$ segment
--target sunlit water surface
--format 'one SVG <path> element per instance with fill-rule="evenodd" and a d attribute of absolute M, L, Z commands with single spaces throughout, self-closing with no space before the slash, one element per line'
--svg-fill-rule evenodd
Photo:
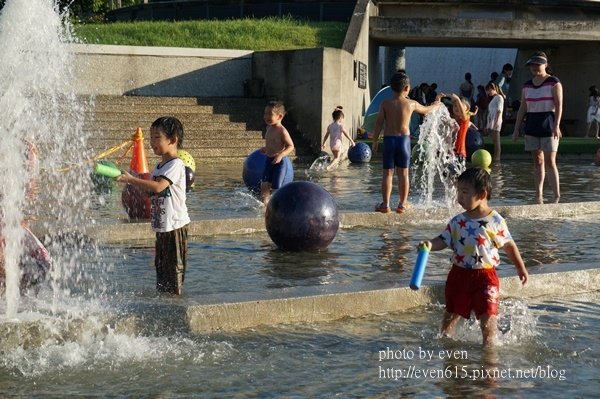
<path fill-rule="evenodd" d="M 342 229 L 327 250 L 314 253 L 289 253 L 278 250 L 265 233 L 192 239 L 184 295 L 180 298 L 162 298 L 154 291 L 155 277 L 151 242 L 125 247 L 104 247 L 102 260 L 112 266 L 82 279 L 74 290 L 80 299 L 75 303 L 64 302 L 62 313 L 51 315 L 32 298 L 31 310 L 21 312 L 21 324 L 32 323 L 27 333 L 6 330 L 0 373 L 5 393 L 51 395 L 57 391 L 83 395 L 186 397 L 332 397 L 477 396 L 562 397 L 571 391 L 582 397 L 593 397 L 598 370 L 597 330 L 600 326 L 598 292 L 564 298 L 552 297 L 529 300 L 505 297 L 500 305 L 500 343 L 495 353 L 482 351 L 479 327 L 473 320 L 460 324 L 455 340 L 441 339 L 437 333 L 444 306 L 437 304 L 404 312 L 332 322 L 256 328 L 237 333 L 197 335 L 170 321 L 171 306 L 201 301 L 204 294 L 260 292 L 278 288 L 373 281 L 406 283 L 415 261 L 415 243 L 420 239 L 437 235 L 447 220 L 428 220 L 419 225 L 372 229 Z M 566 218 L 507 220 L 529 268 L 551 270 L 552 264 L 570 262 L 597 265 L 600 255 L 596 240 L 599 222 L 597 214 Z M 264 210 L 245 192 L 239 172 L 206 167 L 207 174 L 189 198 L 192 218 L 235 217 L 259 217 Z M 377 163 L 360 166 L 347 165 L 328 175 L 313 176 L 299 169 L 297 179 L 307 178 L 324 185 L 334 196 L 342 211 L 367 210 L 377 201 L 379 174 Z M 502 192 L 495 199 L 495 204 L 528 203 L 529 187 L 525 177 L 507 178 Z M 105 317 L 154 303 L 167 306 L 156 308 L 157 316 L 134 328 Z M 115 218 L 122 214 L 118 190 L 100 197 L 98 222 L 115 223 Z M 425 280 L 443 280 L 448 270 L 448 252 L 432 252 Z M 596 199 L 593 184 L 587 192 L 574 185 L 569 196 L 575 201 Z M 584 163 L 562 167 L 594 180 L 596 170 Z M 529 164 L 522 160 L 503 164 L 503 173 L 515 173 Z M 94 289 L 94 278 L 103 280 L 104 293 L 88 299 L 87 289 Z M 501 269 L 512 270 L 505 258 Z M 440 353 L 455 353 L 453 360 Z"/>
<path fill-rule="evenodd" d="M 597 368 L 598 295 L 524 300 L 506 297 L 501 304 L 500 344 L 496 354 L 484 354 L 480 348 L 480 333 L 475 323 L 464 323 L 454 340 L 438 339 L 438 327 L 443 308 L 438 304 L 406 312 L 325 323 L 257 328 L 237 333 L 197 335 L 186 331 L 180 306 L 198 301 L 207 293 L 259 292 L 279 288 L 369 281 L 402 282 L 408 277 L 415 258 L 414 246 L 419 239 L 438 235 L 446 220 L 426 220 L 422 224 L 390 228 L 341 230 L 328 249 L 319 253 L 286 253 L 277 249 L 265 233 L 234 236 L 207 237 L 191 241 L 184 295 L 178 298 L 157 296 L 151 243 L 122 247 L 98 246 L 78 234 L 78 228 L 91 223 L 119 224 L 124 217 L 118 188 L 104 194 L 95 194 L 81 168 L 59 171 L 66 164 L 73 165 L 89 157 L 82 128 L 84 111 L 70 87 L 72 72 L 71 55 L 64 51 L 63 40 L 69 40 L 69 26 L 54 12 L 52 0 L 7 1 L 0 23 L 4 53 L 2 103 L 7 125 L 14 133 L 15 141 L 6 140 L 6 154 L 19 154 L 20 138 L 35 140 L 43 151 L 42 190 L 34 214 L 49 233 L 47 244 L 54 258 L 53 284 L 0 307 L 0 397 L 23 397 L 299 397 L 478 396 L 487 395 L 531 397 L 576 394 L 591 398 L 597 391 Z M 598 216 L 508 221 L 529 268 L 539 268 L 562 262 L 597 263 L 600 258 L 597 242 Z M 192 220 L 262 216 L 264 210 L 242 185 L 241 167 L 207 166 L 198 161 L 195 190 L 187 197 Z M 330 173 L 308 171 L 308 166 L 296 165 L 296 180 L 311 180 L 324 186 L 333 196 L 341 212 L 371 211 L 380 200 L 381 164 L 376 161 L 363 165 L 344 164 Z M 530 161 L 506 161 L 491 172 L 494 180 L 493 205 L 530 203 L 533 197 Z M 600 191 L 598 168 L 590 162 L 559 161 L 564 202 L 595 201 Z M 20 216 L 10 199 L 15 187 L 21 202 L 23 181 L 4 185 L 3 209 L 18 229 Z M 476 370 L 538 370 L 537 377 L 517 378 L 506 376 L 468 380 Z M 449 253 L 432 254 L 426 278 L 441 280 L 447 272 Z M 412 367 L 436 370 L 457 370 L 454 376 L 442 374 L 441 378 L 405 378 L 399 374 Z M 381 359 L 388 347 L 393 354 L 413 353 L 413 358 Z M 154 310 L 144 318 L 133 320 L 127 314 L 149 307 Z M 459 350 L 459 359 L 444 359 L 440 350 Z M 421 207 L 418 189 L 410 197 L 415 208 Z M 421 349 L 437 354 L 428 360 L 418 358 Z"/>
<path fill-rule="evenodd" d="M 237 165 L 199 165 L 195 175 L 195 189 L 188 194 L 187 206 L 192 220 L 208 219 L 254 217 L 262 216 L 264 212 L 257 200 L 249 194 L 242 180 L 242 167 Z M 334 198 L 340 212 L 371 212 L 381 200 L 380 190 L 382 170 L 380 160 L 374 160 L 366 164 L 343 163 L 336 169 L 330 172 L 314 171 L 309 169 L 309 165 L 295 165 L 295 180 L 310 180 L 323 186 Z M 490 206 L 534 204 L 534 197 L 532 163 L 529 159 L 508 160 L 493 166 L 491 175 L 493 188 Z M 565 203 L 589 201 L 598 201 L 600 197 L 600 167 L 596 166 L 591 160 L 558 160 L 561 183 L 561 202 Z M 99 222 L 113 222 L 115 218 L 127 218 L 120 202 L 120 190 L 113 190 L 111 194 L 100 196 L 93 213 Z M 433 186 L 432 205 L 446 206 L 443 199 L 444 194 L 443 187 L 439 182 Z M 416 189 L 414 184 L 408 197 L 413 207 L 424 208 L 421 199 L 422 191 Z M 398 202 L 397 182 L 395 177 L 392 195 L 392 206 Z M 552 197 L 550 189 L 546 187 L 546 201 L 550 202 Z"/>
<path fill-rule="evenodd" d="M 78 336 L 75 332 L 28 347 L 20 346 L 4 349 L 0 358 L 0 393 L 3 397 L 88 396 L 119 397 L 228 398 L 387 397 L 516 397 L 527 398 L 550 397 L 594 397 L 597 392 L 598 359 L 597 332 L 600 327 L 600 310 L 597 293 L 556 299 L 542 299 L 528 303 L 515 299 L 502 300 L 500 322 L 504 326 L 496 352 L 483 352 L 479 342 L 479 329 L 475 324 L 465 323 L 460 326 L 456 340 L 439 339 L 437 327 L 443 312 L 441 305 L 434 305 L 401 313 L 342 320 L 335 322 L 258 328 L 237 333 L 199 335 L 167 330 L 168 326 L 157 326 L 147 334 L 129 335 L 112 329 L 110 325 L 94 325 L 92 315 L 88 320 L 90 332 Z M 67 329 L 61 325 L 55 325 L 56 330 Z"/>

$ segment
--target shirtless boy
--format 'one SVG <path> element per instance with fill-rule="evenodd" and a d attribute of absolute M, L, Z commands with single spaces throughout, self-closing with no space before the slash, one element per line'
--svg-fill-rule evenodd
<path fill-rule="evenodd" d="M 264 115 L 264 120 L 268 127 L 265 134 L 265 146 L 260 150 L 267 155 L 261 186 L 261 201 L 266 205 L 269 201 L 272 190 L 280 188 L 285 177 L 285 165 L 283 159 L 294 150 L 294 144 L 286 128 L 282 125 L 282 121 L 285 114 L 285 108 L 282 102 L 269 102 L 265 108 Z"/>
<path fill-rule="evenodd" d="M 442 93 L 438 94 L 431 105 L 425 106 L 407 97 L 410 91 L 410 80 L 406 73 L 399 71 L 392 76 L 390 84 L 393 92 L 392 98 L 384 101 L 380 107 L 374 130 L 374 135 L 372 149 L 373 155 L 377 155 L 378 141 L 382 128 L 384 129 L 383 152 L 383 177 L 381 186 L 382 202 L 375 208 L 377 212 L 386 213 L 390 212 L 390 200 L 392 189 L 393 177 L 395 168 L 398 178 L 398 188 L 400 196 L 400 200 L 396 209 L 396 213 L 403 213 L 408 207 L 409 179 L 408 169 L 411 157 L 410 132 L 409 128 L 412 112 L 423 114 L 431 112 L 441 104 Z"/>

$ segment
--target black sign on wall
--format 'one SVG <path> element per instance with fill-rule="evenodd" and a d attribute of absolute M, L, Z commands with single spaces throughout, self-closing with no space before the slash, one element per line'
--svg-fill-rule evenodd
<path fill-rule="evenodd" d="M 366 89 L 367 87 L 367 65 L 359 61 L 358 61 L 356 62 L 355 63 L 355 76 L 357 81 L 358 79 L 358 87 L 362 89 Z"/>

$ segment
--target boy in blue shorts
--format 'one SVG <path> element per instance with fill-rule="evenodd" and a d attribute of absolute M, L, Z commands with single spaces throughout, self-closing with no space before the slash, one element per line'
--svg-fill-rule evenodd
<path fill-rule="evenodd" d="M 285 171 L 283 159 L 294 150 L 294 145 L 290 135 L 287 130 L 282 124 L 283 117 L 285 116 L 285 108 L 282 102 L 272 102 L 268 103 L 264 111 L 264 120 L 268 127 L 265 134 L 265 146 L 260 150 L 267 155 L 261 186 L 261 199 L 265 207 L 269 201 L 272 190 L 280 187 L 285 177 Z"/>
<path fill-rule="evenodd" d="M 487 204 L 491 196 L 491 181 L 489 173 L 483 168 L 469 168 L 457 178 L 457 201 L 466 211 L 451 219 L 442 233 L 437 237 L 429 241 L 422 241 L 418 246 L 425 245 L 433 252 L 448 247 L 454 251 L 451 259 L 453 264 L 447 278 L 445 292 L 446 312 L 442 322 L 442 335 L 450 336 L 461 316 L 468 320 L 472 310 L 480 321 L 484 347 L 493 344 L 496 336 L 499 299 L 499 280 L 495 269 L 500 263 L 499 251 L 501 247 L 515 267 L 523 286 L 528 281 L 528 274 L 517 246 L 513 240 L 504 218 Z"/>
<path fill-rule="evenodd" d="M 437 95 L 434 102 L 428 106 L 422 105 L 416 101 L 408 98 L 410 90 L 410 79 L 402 70 L 392 76 L 390 84 L 393 92 L 392 98 L 383 101 L 380 107 L 375 125 L 372 152 L 375 157 L 378 147 L 378 141 L 382 128 L 384 129 L 383 152 L 383 177 L 381 187 L 383 201 L 375 208 L 377 212 L 390 213 L 390 200 L 392 189 L 393 177 L 395 168 L 397 175 L 400 200 L 396 209 L 397 213 L 403 213 L 408 207 L 409 179 L 408 169 L 411 157 L 410 132 L 409 128 L 412 112 L 423 114 L 431 112 L 441 104 L 442 93 Z"/>

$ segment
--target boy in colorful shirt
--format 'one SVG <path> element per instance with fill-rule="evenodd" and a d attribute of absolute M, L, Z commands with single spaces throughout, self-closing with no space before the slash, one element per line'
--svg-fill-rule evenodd
<path fill-rule="evenodd" d="M 446 311 L 442 324 L 442 334 L 450 336 L 461 316 L 468 319 L 472 310 L 480 321 L 484 345 L 488 346 L 494 343 L 496 335 L 499 298 L 499 282 L 496 269 L 500 262 L 498 249 L 503 248 L 507 256 L 515 266 L 523 286 L 528 281 L 528 274 L 517 246 L 513 240 L 503 217 L 487 205 L 491 195 L 491 181 L 488 172 L 481 168 L 469 168 L 457 178 L 457 201 L 466 211 L 451 219 L 446 228 L 439 236 L 429 241 L 423 241 L 418 245 L 427 245 L 430 250 L 435 251 L 450 247 L 453 251 L 452 259 L 453 266 L 448 275 L 445 290 Z"/>

